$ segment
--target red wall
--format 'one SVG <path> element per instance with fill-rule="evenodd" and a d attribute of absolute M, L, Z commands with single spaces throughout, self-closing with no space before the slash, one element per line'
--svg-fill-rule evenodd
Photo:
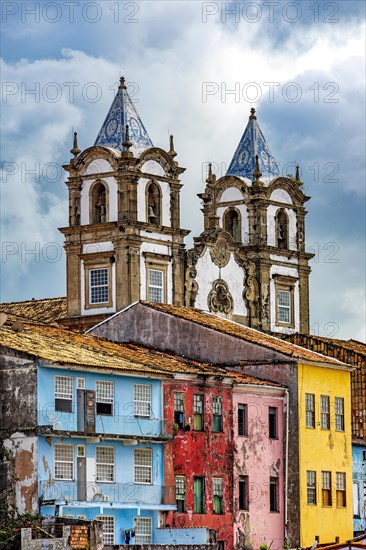
<path fill-rule="evenodd" d="M 177 381 L 164 383 L 164 417 L 167 421 L 167 433 L 174 433 L 173 442 L 167 443 L 165 447 L 165 484 L 169 487 L 175 487 L 175 475 L 186 475 L 186 513 L 169 512 L 166 519 L 167 526 L 174 527 L 205 527 L 215 529 L 217 534 L 217 541 L 225 541 L 225 550 L 233 549 L 233 519 L 232 508 L 233 498 L 232 491 L 233 457 L 234 450 L 232 438 L 232 394 L 230 388 L 219 383 Z M 189 423 L 188 418 L 192 419 L 190 431 L 179 430 L 174 432 L 174 392 L 183 392 L 185 397 L 185 424 Z M 205 514 L 198 514 L 193 512 L 194 506 L 193 481 L 194 476 L 201 476 L 205 478 Z M 193 397 L 194 393 L 204 393 L 204 432 L 193 431 Z M 224 514 L 213 514 L 212 491 L 212 477 L 222 477 L 224 488 Z M 222 399 L 223 419 L 223 432 L 218 433 L 212 432 L 212 396 L 220 395 Z M 172 502 L 175 502 L 174 489 Z"/>

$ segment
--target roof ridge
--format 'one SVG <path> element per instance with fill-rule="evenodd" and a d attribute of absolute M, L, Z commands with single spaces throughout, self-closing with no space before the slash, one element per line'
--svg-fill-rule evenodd
<path fill-rule="evenodd" d="M 151 302 L 145 302 L 141 301 L 142 304 L 154 309 L 159 310 L 164 312 L 164 306 L 167 313 L 169 308 L 171 309 L 170 314 L 175 315 L 174 310 L 189 311 L 193 311 L 199 314 L 216 320 L 218 319 L 222 322 L 230 323 L 236 326 L 245 333 L 247 331 L 258 334 L 261 340 L 253 343 L 267 347 L 271 347 L 269 344 L 268 339 L 274 340 L 278 343 L 294 348 L 300 352 L 300 356 L 290 354 L 285 351 L 275 350 L 284 355 L 300 359 L 306 360 L 304 357 L 304 350 L 318 357 L 320 363 L 330 363 L 342 366 L 349 366 L 349 365 L 335 358 L 324 355 L 318 352 L 313 351 L 288 341 L 253 328 L 245 326 L 235 321 L 218 316 L 210 312 L 203 311 L 196 308 L 192 308 L 185 306 L 177 306 L 166 304 L 159 304 Z M 190 317 L 189 321 L 200 324 L 196 319 Z M 245 339 L 245 338 L 235 334 L 231 334 L 233 337 Z M 219 327 L 211 328 L 220 331 Z M 326 361 L 322 361 L 321 359 L 326 359 Z M 184 316 L 179 317 L 184 318 Z"/>

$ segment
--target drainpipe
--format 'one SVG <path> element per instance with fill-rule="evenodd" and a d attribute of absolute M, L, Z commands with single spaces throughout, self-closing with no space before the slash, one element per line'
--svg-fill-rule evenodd
<path fill-rule="evenodd" d="M 285 515 L 284 519 L 285 525 L 285 535 L 286 541 L 288 535 L 287 531 L 288 517 L 288 465 L 289 443 L 289 416 L 290 412 L 289 401 L 289 391 L 285 389 L 286 409 L 286 430 L 285 453 Z"/>

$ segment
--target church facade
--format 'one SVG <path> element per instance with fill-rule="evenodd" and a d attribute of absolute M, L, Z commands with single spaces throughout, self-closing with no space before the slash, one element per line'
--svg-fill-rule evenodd
<path fill-rule="evenodd" d="M 180 226 L 180 178 L 185 170 L 176 162 L 172 135 L 168 152 L 154 146 L 127 92 L 125 81 L 121 78 L 119 88 L 94 145 L 81 152 L 74 136 L 73 157 L 65 167 L 69 174 L 69 225 L 61 229 L 64 235 L 67 260 L 67 288 L 68 318 L 64 325 L 85 329 L 138 300 L 143 300 L 198 308 L 264 331 L 290 334 L 309 331 L 308 263 L 312 255 L 305 252 L 305 203 L 309 198 L 303 192 L 298 167 L 295 177 L 283 177 L 259 127 L 254 108 L 226 175 L 217 180 L 210 166 L 204 192 L 199 194 L 203 207 L 203 232 L 195 238 L 193 248 L 187 251 L 183 239 L 190 233 Z"/>

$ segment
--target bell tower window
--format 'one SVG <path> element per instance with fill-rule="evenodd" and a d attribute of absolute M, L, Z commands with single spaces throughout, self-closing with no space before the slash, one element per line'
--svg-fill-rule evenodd
<path fill-rule="evenodd" d="M 106 223 L 107 221 L 107 191 L 105 186 L 102 182 L 98 182 L 93 186 L 91 194 L 91 220 L 93 224 Z"/>
<path fill-rule="evenodd" d="M 147 223 L 155 225 L 161 225 L 161 193 L 159 187 L 154 183 L 150 183 L 147 189 Z"/>
<path fill-rule="evenodd" d="M 278 248 L 283 249 L 288 249 L 288 218 L 286 212 L 281 208 L 276 215 L 276 243 Z"/>
<path fill-rule="evenodd" d="M 224 221 L 223 226 L 225 231 L 226 231 L 233 237 L 234 241 L 239 242 L 241 241 L 241 227 L 239 215 L 237 211 L 233 209 L 226 210 L 224 217 Z"/>

